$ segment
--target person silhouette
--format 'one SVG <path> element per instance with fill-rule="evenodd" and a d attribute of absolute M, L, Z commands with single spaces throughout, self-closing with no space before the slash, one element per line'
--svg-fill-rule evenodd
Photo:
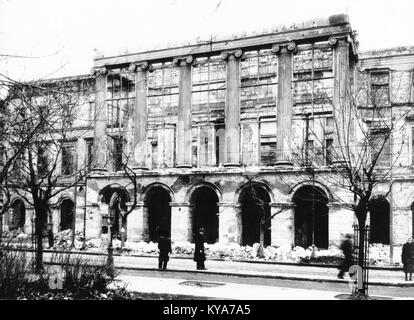
<path fill-rule="evenodd" d="M 403 270 L 405 274 L 405 281 L 411 281 L 412 281 L 412 275 L 414 271 L 414 245 L 412 241 L 412 238 L 409 238 L 402 248 L 402 256 Z M 408 279 L 408 274 L 409 276 L 409 280 Z"/>
<path fill-rule="evenodd" d="M 196 261 L 196 264 L 197 270 L 207 270 L 204 263 L 206 259 L 205 253 L 204 250 L 204 240 L 205 242 L 204 235 L 204 228 L 199 228 L 199 230 L 195 237 L 195 244 L 194 261 Z"/>
<path fill-rule="evenodd" d="M 166 233 L 162 230 L 160 230 L 159 233 L 158 245 L 159 251 L 159 261 L 158 268 L 161 270 L 166 270 L 168 261 L 169 261 L 169 255 L 172 251 L 171 244 L 171 240 Z"/>
<path fill-rule="evenodd" d="M 349 272 L 349 269 L 352 265 L 352 243 L 351 238 L 352 240 L 352 236 L 351 234 L 347 234 L 343 240 L 340 246 L 340 248 L 343 252 L 344 258 L 342 262 L 339 267 L 339 272 L 337 277 L 340 279 L 343 279 L 345 273 Z"/>

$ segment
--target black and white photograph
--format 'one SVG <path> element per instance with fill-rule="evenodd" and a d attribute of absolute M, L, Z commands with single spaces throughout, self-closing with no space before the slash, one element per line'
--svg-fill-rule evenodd
<path fill-rule="evenodd" d="M 23 300 L 108 300 L 147 301 L 151 307 L 146 311 L 151 319 L 213 318 L 223 316 L 245 319 L 255 317 L 260 302 L 271 311 L 273 303 L 302 300 L 414 300 L 414 21 L 414 3 L 410 0 L 277 1 L 273 0 L 101 0 L 0 0 L 0 298 L 5 304 Z"/>

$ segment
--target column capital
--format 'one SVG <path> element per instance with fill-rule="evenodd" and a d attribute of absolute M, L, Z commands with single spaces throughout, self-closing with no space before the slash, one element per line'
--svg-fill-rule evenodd
<path fill-rule="evenodd" d="M 104 75 L 108 74 L 108 71 L 106 67 L 102 67 L 98 68 L 94 68 L 92 71 L 93 75 L 98 75 L 96 76 Z"/>
<path fill-rule="evenodd" d="M 230 50 L 221 52 L 220 56 L 222 60 L 227 60 L 230 56 L 234 56 L 236 58 L 241 58 L 243 53 L 244 52 L 240 49 L 235 49 L 237 50 Z"/>
<path fill-rule="evenodd" d="M 194 59 L 192 55 L 185 55 L 187 56 L 183 56 L 175 57 L 173 59 L 173 64 L 177 66 L 185 65 L 189 65 L 193 63 Z"/>
<path fill-rule="evenodd" d="M 348 37 L 349 36 L 332 36 L 328 39 L 328 43 L 332 46 L 341 45 L 347 45 L 351 42 L 350 41 Z"/>
<path fill-rule="evenodd" d="M 282 48 L 286 48 L 289 51 L 294 51 L 296 48 L 296 43 L 293 41 L 289 41 L 291 42 L 277 43 L 273 44 L 271 49 L 272 51 L 273 52 L 277 54 L 278 53 L 280 53 Z"/>
<path fill-rule="evenodd" d="M 130 64 L 128 68 L 131 72 L 137 71 L 138 69 L 145 70 L 149 69 L 150 65 L 149 65 L 148 61 L 144 61 L 140 62 L 135 62 Z"/>

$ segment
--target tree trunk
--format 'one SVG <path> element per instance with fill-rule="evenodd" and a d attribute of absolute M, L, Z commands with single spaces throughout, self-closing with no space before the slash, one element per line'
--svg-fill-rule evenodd
<path fill-rule="evenodd" d="M 361 200 L 358 204 L 356 210 L 356 214 L 358 222 L 359 228 L 358 234 L 359 238 L 358 249 L 358 259 L 357 264 L 361 267 L 363 274 L 363 279 L 365 279 L 365 274 L 368 270 L 365 270 L 364 262 L 365 254 L 365 226 L 367 214 L 366 202 L 365 202 Z M 366 285 L 365 281 L 363 281 L 362 286 L 362 288 L 358 290 L 360 294 L 365 294 L 366 290 Z"/>
<path fill-rule="evenodd" d="M 36 213 L 35 225 L 36 243 L 35 267 L 35 271 L 38 273 L 42 272 L 43 266 L 43 227 L 44 227 L 43 223 L 43 219 L 41 215 Z"/>

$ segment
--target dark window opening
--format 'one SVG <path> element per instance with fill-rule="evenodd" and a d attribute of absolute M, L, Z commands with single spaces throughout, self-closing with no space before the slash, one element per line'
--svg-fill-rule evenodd
<path fill-rule="evenodd" d="M 329 218 L 329 210 L 327 206 L 328 199 L 323 191 L 316 187 L 308 186 L 304 186 L 295 192 L 293 199 L 295 207 L 295 214 L 294 218 L 295 228 L 295 246 L 299 246 L 307 248 L 314 243 L 317 248 L 328 248 L 329 244 L 328 224 Z"/>
<path fill-rule="evenodd" d="M 242 234 L 242 245 L 247 245 L 251 246 L 255 243 L 260 243 L 260 240 L 263 239 L 263 245 L 268 247 L 271 243 L 271 231 L 270 208 L 269 204 L 270 202 L 270 197 L 267 191 L 262 187 L 253 184 L 248 186 L 241 194 L 239 200 L 241 204 Z"/>
<path fill-rule="evenodd" d="M 390 245 L 390 204 L 385 198 L 381 197 L 377 197 L 369 201 L 368 207 L 370 214 L 370 243 L 380 243 Z"/>

